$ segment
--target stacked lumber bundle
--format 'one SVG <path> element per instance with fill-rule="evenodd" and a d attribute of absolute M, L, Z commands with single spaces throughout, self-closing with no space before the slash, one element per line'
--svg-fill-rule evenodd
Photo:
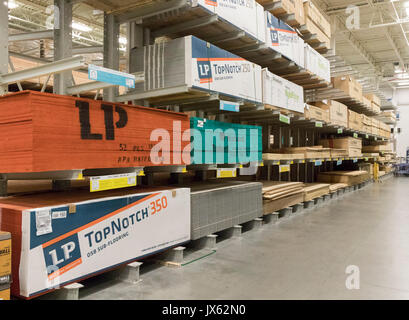
<path fill-rule="evenodd" d="M 391 130 L 389 125 L 384 123 L 385 122 L 379 121 L 379 134 L 380 136 L 385 138 L 390 139 L 391 135 Z"/>
<path fill-rule="evenodd" d="M 258 0 L 256 1 L 264 7 L 270 7 L 269 11 L 276 17 L 280 18 L 284 16 L 287 16 L 286 22 L 291 26 L 296 26 L 303 25 L 305 22 L 304 15 L 303 0 Z"/>
<path fill-rule="evenodd" d="M 263 215 L 262 202 L 262 184 L 258 182 L 228 181 L 221 182 L 218 178 L 217 181 L 213 180 L 189 183 L 182 186 L 191 189 L 191 200 L 190 204 L 191 210 L 191 239 L 194 240 L 202 238 L 206 236 L 255 219 Z"/>
<path fill-rule="evenodd" d="M 361 118 L 362 128 L 358 131 L 362 131 L 368 134 L 371 134 L 371 130 L 372 122 L 371 118 L 363 114 L 360 114 Z"/>
<path fill-rule="evenodd" d="M 305 104 L 304 115 L 305 118 L 309 120 L 324 121 L 322 122 L 329 123 L 330 121 L 330 115 L 329 110 L 326 110 L 322 108 L 320 108 L 316 106 Z"/>
<path fill-rule="evenodd" d="M 264 214 L 269 214 L 296 204 L 303 202 L 303 196 L 304 184 L 301 182 L 290 182 L 268 181 L 262 181 L 263 185 L 263 208 Z"/>
<path fill-rule="evenodd" d="M 392 147 L 390 143 L 385 143 L 387 144 L 381 144 L 364 146 L 362 147 L 362 151 L 365 153 L 373 153 L 388 152 L 392 152 Z"/>
<path fill-rule="evenodd" d="M 200 90 L 204 95 L 211 91 L 222 93 L 226 95 L 254 102 L 262 102 L 261 89 L 261 67 L 194 36 L 187 36 L 162 43 L 156 43 L 152 45 L 139 48 L 132 48 L 130 55 L 130 72 L 144 72 L 145 78 L 150 80 L 143 83 L 137 83 L 133 92 L 142 95 L 148 95 L 152 102 L 174 99 L 180 100 L 182 98 L 189 99 L 193 97 L 185 88 Z M 179 92 L 174 92 L 171 96 L 166 88 L 181 88 Z M 148 93 L 154 91 L 153 96 Z"/>
<path fill-rule="evenodd" d="M 271 161 L 290 160 L 301 160 L 305 158 L 303 153 L 263 153 L 262 158 L 264 160 Z"/>
<path fill-rule="evenodd" d="M 281 147 L 280 152 L 293 154 L 303 154 L 305 159 L 315 159 L 319 158 L 321 159 L 326 158 L 330 158 L 330 148 L 324 148 L 320 145 L 321 146 L 301 147 L 294 147 L 282 148 Z"/>
<path fill-rule="evenodd" d="M 330 151 L 331 158 L 337 158 L 344 157 L 348 157 L 349 155 L 348 151 L 344 149 L 341 149 L 331 148 Z"/>
<path fill-rule="evenodd" d="M 379 155 L 379 153 L 373 152 L 363 152 L 363 157 L 378 157 Z"/>
<path fill-rule="evenodd" d="M 372 111 L 378 114 L 380 113 L 381 100 L 380 99 L 377 95 L 373 94 L 366 94 L 365 97 L 367 99 L 371 102 L 371 107 Z"/>
<path fill-rule="evenodd" d="M 348 76 L 343 76 L 333 77 L 331 80 L 333 87 L 342 91 L 348 95 L 350 97 L 360 102 L 363 102 L 363 99 L 362 86 L 354 77 L 347 75 Z"/>
<path fill-rule="evenodd" d="M 190 141 L 180 141 L 181 134 L 190 128 L 188 115 L 156 109 L 105 102 L 87 99 L 29 91 L 25 91 L 0 97 L 0 134 L 3 138 L 0 142 L 0 173 L 41 172 L 63 170 L 151 166 L 190 163 Z M 157 140 L 151 140 L 151 133 L 158 128 L 163 128 L 166 136 L 159 135 Z M 150 152 L 160 139 L 163 148 L 157 152 Z"/>
<path fill-rule="evenodd" d="M 376 135 L 376 136 L 380 135 L 380 121 L 377 119 L 373 117 L 371 119 L 371 134 Z"/>
<path fill-rule="evenodd" d="M 396 117 L 396 113 L 393 111 L 384 111 L 380 113 L 380 116 L 390 122 L 396 122 L 397 118 Z"/>
<path fill-rule="evenodd" d="M 369 173 L 366 171 L 330 171 L 328 172 L 322 172 L 318 174 L 318 181 L 325 183 L 344 183 L 348 185 L 349 186 L 351 186 L 362 183 L 370 178 Z"/>
<path fill-rule="evenodd" d="M 304 6 L 305 24 L 308 30 L 312 34 L 316 34 L 319 41 L 325 44 L 326 48 L 330 49 L 331 25 L 329 21 L 320 11 L 313 3 L 312 1 L 305 1 Z"/>
<path fill-rule="evenodd" d="M 304 92 L 302 87 L 283 78 L 276 75 L 271 72 L 265 67 L 262 71 L 262 89 L 263 101 L 266 109 L 275 109 L 274 107 L 281 109 L 292 111 L 302 114 L 304 110 Z"/>
<path fill-rule="evenodd" d="M 336 192 L 337 190 L 347 187 L 348 185 L 344 183 L 334 183 L 330 184 L 330 193 Z"/>
<path fill-rule="evenodd" d="M 347 151 L 349 157 L 361 157 L 362 155 L 362 139 L 358 138 L 346 137 L 341 138 L 325 139 L 321 139 L 319 143 L 325 147 L 334 148 L 338 148 L 343 149 Z"/>
<path fill-rule="evenodd" d="M 304 202 L 313 200 L 314 199 L 330 193 L 330 184 L 322 183 L 307 183 L 306 185 L 305 183 L 304 194 Z"/>
<path fill-rule="evenodd" d="M 362 119 L 361 114 L 355 112 L 351 110 L 348 110 L 348 128 L 352 129 L 353 130 L 361 131 L 363 123 L 362 124 Z"/>
<path fill-rule="evenodd" d="M 329 110 L 329 122 L 330 124 L 339 126 L 344 127 L 348 127 L 348 107 L 343 104 L 339 102 L 332 100 L 325 100 L 327 101 L 318 102 L 314 102 L 315 106 L 325 110 Z"/>
<path fill-rule="evenodd" d="M 366 163 L 360 163 L 358 164 L 359 168 L 360 171 L 364 171 L 368 172 L 371 177 L 373 176 L 374 172 L 374 164 L 365 162 Z"/>

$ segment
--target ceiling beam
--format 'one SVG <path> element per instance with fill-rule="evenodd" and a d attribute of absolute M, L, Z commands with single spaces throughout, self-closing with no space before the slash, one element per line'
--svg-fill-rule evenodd
<path fill-rule="evenodd" d="M 353 35 L 351 31 L 346 31 L 348 30 L 343 22 L 340 17 L 336 17 L 336 19 L 334 20 L 337 25 L 337 29 L 345 30 L 345 32 L 341 33 L 342 35 L 349 44 L 354 48 L 356 52 L 358 52 L 365 61 L 367 61 L 370 66 L 374 69 L 377 74 L 382 74 L 383 72 L 379 65 L 377 65 L 376 61 L 371 54 L 367 52 L 367 51 L 362 45 Z"/>

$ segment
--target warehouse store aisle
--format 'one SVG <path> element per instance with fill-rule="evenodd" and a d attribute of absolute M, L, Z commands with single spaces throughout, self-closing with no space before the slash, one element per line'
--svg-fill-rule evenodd
<path fill-rule="evenodd" d="M 253 230 L 243 233 L 242 239 L 227 239 L 217 244 L 217 253 L 180 268 L 170 268 L 154 265 L 142 266 L 141 281 L 138 285 L 130 285 L 107 279 L 105 275 L 87 280 L 84 287 L 80 292 L 80 299 L 409 299 L 409 228 L 408 199 L 409 178 L 391 178 L 381 184 L 372 184 L 363 189 L 348 194 L 338 200 L 331 200 L 320 207 L 294 216 L 275 224 L 266 224 L 259 230 Z M 360 290 L 350 290 L 346 289 L 346 268 L 350 265 L 358 266 L 360 273 Z"/>

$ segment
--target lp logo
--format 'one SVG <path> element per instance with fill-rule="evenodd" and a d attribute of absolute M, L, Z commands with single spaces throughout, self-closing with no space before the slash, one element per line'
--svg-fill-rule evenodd
<path fill-rule="evenodd" d="M 356 290 L 360 289 L 360 270 L 358 266 L 352 265 L 348 265 L 345 271 L 348 276 L 345 283 L 347 289 L 350 290 Z"/>
<path fill-rule="evenodd" d="M 278 36 L 278 32 L 275 30 L 271 30 L 270 32 L 271 40 L 272 44 L 278 44 L 279 41 Z"/>
<path fill-rule="evenodd" d="M 79 117 L 81 129 L 81 139 L 86 140 L 102 140 L 103 136 L 99 133 L 91 133 L 89 102 L 77 100 L 76 103 L 76 107 L 79 108 Z M 106 136 L 106 140 L 115 140 L 114 113 L 114 107 L 111 105 L 102 104 L 101 107 L 104 113 L 105 130 Z M 126 126 L 128 121 L 128 118 L 126 110 L 119 106 L 115 106 L 115 111 L 119 116 L 119 120 L 115 123 L 116 128 L 122 128 Z"/>
<path fill-rule="evenodd" d="M 212 72 L 211 68 L 210 61 L 199 61 L 197 62 L 198 66 L 198 71 L 200 82 L 201 83 L 212 82 Z"/>
<path fill-rule="evenodd" d="M 43 249 L 45 258 L 46 266 L 48 273 L 52 273 L 53 267 L 57 267 L 59 269 L 81 258 L 81 256 L 78 239 L 78 235 L 76 234 L 66 238 Z"/>

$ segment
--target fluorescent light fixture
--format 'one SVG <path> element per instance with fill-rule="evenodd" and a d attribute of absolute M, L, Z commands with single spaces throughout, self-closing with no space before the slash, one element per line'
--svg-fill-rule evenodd
<path fill-rule="evenodd" d="M 126 45 L 127 43 L 127 39 L 124 37 L 119 37 L 119 43 L 122 44 Z"/>
<path fill-rule="evenodd" d="M 13 0 L 9 0 L 8 3 L 8 8 L 10 9 L 14 9 L 18 7 L 19 5 Z"/>
<path fill-rule="evenodd" d="M 407 1 L 404 3 L 404 7 L 407 8 L 409 7 L 409 1 Z"/>
<path fill-rule="evenodd" d="M 87 32 L 91 31 L 92 29 L 92 28 L 84 24 L 76 22 L 72 22 L 72 28 L 80 31 Z"/>

